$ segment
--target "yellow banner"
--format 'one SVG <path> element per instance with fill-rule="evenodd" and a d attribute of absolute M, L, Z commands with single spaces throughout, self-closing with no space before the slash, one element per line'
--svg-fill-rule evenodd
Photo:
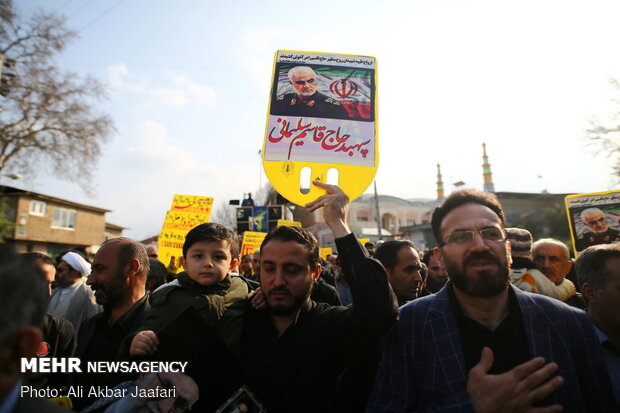
<path fill-rule="evenodd" d="M 321 248 L 320 250 L 320 254 L 323 259 L 326 260 L 328 256 L 332 254 L 332 248 L 328 247 L 326 248 Z"/>
<path fill-rule="evenodd" d="M 177 273 L 182 271 L 181 258 L 183 254 L 182 249 L 187 233 L 193 228 L 209 221 L 214 198 L 201 196 L 183 195 L 178 194 L 173 196 L 171 208 L 167 213 L 158 239 L 159 251 L 159 255 L 158 259 L 166 266 L 168 271 L 172 273 Z"/>
<path fill-rule="evenodd" d="M 263 241 L 267 234 L 268 233 L 246 231 L 243 235 L 242 245 L 241 250 L 241 256 L 248 254 L 253 254 L 256 249 L 259 249 Z"/>
<path fill-rule="evenodd" d="M 366 245 L 364 244 L 370 241 L 370 239 L 368 238 L 358 238 L 358 240 L 361 244 L 362 246 Z"/>
<path fill-rule="evenodd" d="M 171 208 L 173 210 L 203 214 L 207 214 L 209 217 L 211 212 L 213 203 L 213 198 L 211 197 L 184 195 L 177 194 L 173 196 Z"/>
<path fill-rule="evenodd" d="M 301 222 L 284 220 L 279 219 L 278 221 L 277 219 L 277 227 L 284 226 L 299 227 L 301 228 L 302 227 Z"/>

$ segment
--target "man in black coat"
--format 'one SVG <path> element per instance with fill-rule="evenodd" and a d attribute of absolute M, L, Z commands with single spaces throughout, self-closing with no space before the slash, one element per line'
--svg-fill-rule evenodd
<path fill-rule="evenodd" d="M 348 374 L 343 375 L 367 348 L 376 346 L 398 316 L 395 296 L 389 286 L 385 270 L 378 261 L 369 257 L 347 225 L 348 198 L 339 187 L 315 182 L 316 186 L 326 189 L 327 193 L 305 206 L 312 211 L 322 208 L 325 222 L 331 229 L 335 237 L 344 273 L 353 295 L 353 306 L 347 307 L 313 303 L 310 299 L 312 285 L 321 273 L 318 242 L 310 232 L 297 227 L 279 227 L 267 236 L 261 246 L 261 286 L 266 303 L 266 309 L 250 310 L 245 314 L 241 358 L 249 388 L 269 412 L 311 412 L 340 410 L 343 397 L 347 397 L 349 404 L 361 404 L 349 398 L 358 397 L 364 402 L 368 394 L 361 391 L 354 395 L 350 391 L 358 378 Z"/>
<path fill-rule="evenodd" d="M 18 413 L 25 412 L 49 412 L 54 413 L 67 411 L 32 392 L 32 387 L 24 384 L 20 370 L 21 358 L 35 358 L 43 338 L 41 331 L 39 327 L 45 314 L 48 300 L 46 283 L 40 269 L 34 264 L 15 260 L 0 266 L 0 411 L 6 411 Z"/>
<path fill-rule="evenodd" d="M 80 357 L 83 366 L 90 361 L 111 361 L 118 360 L 122 342 L 125 338 L 139 329 L 150 306 L 145 289 L 150 263 L 145 249 L 143 245 L 127 238 L 117 238 L 106 241 L 99 249 L 93 261 L 92 270 L 87 282 L 95 292 L 96 302 L 104 307 L 104 311 L 85 321 L 79 331 L 76 356 Z M 82 385 L 86 388 L 93 386 L 113 385 L 133 377 L 92 373 L 84 373 L 71 376 L 72 384 Z M 84 397 L 74 399 L 74 406 L 80 409 L 93 402 L 93 398 Z"/>

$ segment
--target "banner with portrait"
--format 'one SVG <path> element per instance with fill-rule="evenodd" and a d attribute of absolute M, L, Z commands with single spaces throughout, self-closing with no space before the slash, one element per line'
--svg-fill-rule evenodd
<path fill-rule="evenodd" d="M 290 201 L 302 205 L 321 195 L 321 190 L 309 184 L 310 179 L 328 183 L 328 170 L 337 171 L 337 182 L 329 182 L 340 186 L 352 201 L 359 196 L 373 180 L 378 165 L 376 81 L 376 58 L 367 56 L 341 55 L 326 53 L 287 51 L 281 50 L 276 53 L 265 139 L 262 154 L 265 171 L 275 189 Z M 306 176 L 301 173 L 304 167 L 310 171 Z"/>
<path fill-rule="evenodd" d="M 614 242 L 620 242 L 620 190 L 573 195 L 566 196 L 565 201 L 574 249 L 576 256 L 589 246 L 601 244 L 608 244 Z"/>

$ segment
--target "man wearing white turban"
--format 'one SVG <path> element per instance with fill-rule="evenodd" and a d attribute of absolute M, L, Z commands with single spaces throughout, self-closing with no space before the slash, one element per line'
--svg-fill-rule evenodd
<path fill-rule="evenodd" d="M 102 308 L 96 303 L 93 291 L 82 281 L 82 277 L 88 276 L 91 272 L 90 263 L 77 253 L 73 252 L 69 252 L 63 255 L 57 267 L 55 282 L 57 286 L 52 295 L 47 312 L 65 319 L 72 323 L 76 333 L 83 321 L 102 311 Z"/>

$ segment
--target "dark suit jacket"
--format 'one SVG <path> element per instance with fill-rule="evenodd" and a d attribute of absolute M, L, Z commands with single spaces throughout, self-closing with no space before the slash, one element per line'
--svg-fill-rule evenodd
<path fill-rule="evenodd" d="M 467 371 L 458 328 L 448 295 L 449 282 L 439 293 L 410 302 L 401 308 L 399 321 L 386 338 L 383 357 L 373 392 L 367 408 L 368 412 L 391 412 L 436 411 L 469 412 L 473 411 L 466 389 Z M 512 286 L 521 309 L 526 337 L 532 357 L 541 356 L 548 362 L 556 362 L 559 367 L 558 374 L 564 378 L 564 385 L 539 405 L 543 406 L 559 403 L 564 407 L 564 412 L 598 412 L 617 411 L 607 370 L 591 323 L 586 313 L 545 296 L 523 292 Z"/>

